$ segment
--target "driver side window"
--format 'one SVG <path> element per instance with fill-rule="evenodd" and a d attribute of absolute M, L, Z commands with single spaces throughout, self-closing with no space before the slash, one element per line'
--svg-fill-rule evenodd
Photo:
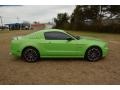
<path fill-rule="evenodd" d="M 52 31 L 50 32 L 45 32 L 44 35 L 46 40 L 66 40 L 68 38 L 73 38 L 68 35 L 62 32 Z"/>

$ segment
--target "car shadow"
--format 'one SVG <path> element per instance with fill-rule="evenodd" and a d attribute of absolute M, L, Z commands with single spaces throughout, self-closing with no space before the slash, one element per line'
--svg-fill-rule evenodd
<path fill-rule="evenodd" d="M 64 62 L 69 61 L 87 61 L 82 58 L 42 58 L 38 61 L 41 62 L 39 61 L 43 62 L 45 61 L 49 61 L 53 62 L 51 61 L 55 62 L 53 61 L 58 62 L 62 62 L 66 61 Z"/>
<path fill-rule="evenodd" d="M 66 61 L 70 62 L 74 62 L 76 61 L 83 62 L 88 62 L 88 61 L 82 58 L 41 58 L 36 62 L 48 62 L 46 61 L 55 62 L 68 62 Z M 12 61 L 13 61 L 17 62 L 15 61 L 20 62 L 27 62 L 21 59 L 23 58 L 17 57 L 11 57 Z"/>
<path fill-rule="evenodd" d="M 88 62 L 92 63 L 94 63 L 87 60 L 84 59 L 84 58 L 42 58 L 38 61 L 36 62 L 48 62 L 46 61 L 55 62 Z M 94 62 L 100 62 L 105 61 L 106 58 L 104 58 L 106 57 L 102 58 L 99 60 L 93 62 L 96 63 Z"/>

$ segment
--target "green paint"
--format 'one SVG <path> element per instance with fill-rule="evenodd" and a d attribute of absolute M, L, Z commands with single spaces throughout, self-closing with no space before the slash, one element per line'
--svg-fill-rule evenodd
<path fill-rule="evenodd" d="M 54 58 L 58 57 L 56 58 L 64 57 L 62 58 L 69 57 L 73 57 L 71 58 L 79 57 L 84 58 L 85 53 L 88 48 L 92 46 L 96 46 L 100 47 L 102 51 L 102 55 L 103 57 L 107 55 L 108 51 L 107 43 L 106 42 L 99 39 L 88 37 L 80 36 L 80 39 L 79 40 L 73 37 L 69 34 L 63 30 L 55 29 L 50 29 L 46 30 L 41 30 L 25 36 L 20 36 L 13 38 L 13 40 L 11 42 L 11 53 L 16 56 L 21 56 L 22 52 L 23 49 L 27 47 L 31 46 L 35 48 L 39 51 L 40 55 L 40 57 L 49 58 Z M 54 31 L 61 32 L 65 33 L 69 35 L 73 38 L 75 39 L 70 41 L 66 40 L 45 40 L 44 35 L 45 32 L 51 32 L 49 31 Z"/>

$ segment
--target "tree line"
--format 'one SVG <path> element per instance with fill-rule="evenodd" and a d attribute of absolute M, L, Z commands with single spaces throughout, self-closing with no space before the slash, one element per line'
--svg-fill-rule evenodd
<path fill-rule="evenodd" d="M 66 13 L 58 13 L 56 18 L 55 16 L 54 20 L 55 24 L 53 28 L 61 29 L 76 30 L 90 31 L 101 32 L 118 33 L 120 33 L 120 5 L 77 5 L 71 15 L 69 15 L 65 12 Z"/>

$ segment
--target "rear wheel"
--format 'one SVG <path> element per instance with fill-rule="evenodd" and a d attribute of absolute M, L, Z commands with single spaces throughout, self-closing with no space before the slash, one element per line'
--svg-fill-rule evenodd
<path fill-rule="evenodd" d="M 93 62 L 98 60 L 101 59 L 102 55 L 102 50 L 98 47 L 90 47 L 86 52 L 85 58 L 89 61 Z"/>
<path fill-rule="evenodd" d="M 27 48 L 25 48 L 22 53 L 22 57 L 25 61 L 30 62 L 35 62 L 39 60 L 39 54 L 38 50 L 34 49 L 36 48 L 29 47 Z"/>

